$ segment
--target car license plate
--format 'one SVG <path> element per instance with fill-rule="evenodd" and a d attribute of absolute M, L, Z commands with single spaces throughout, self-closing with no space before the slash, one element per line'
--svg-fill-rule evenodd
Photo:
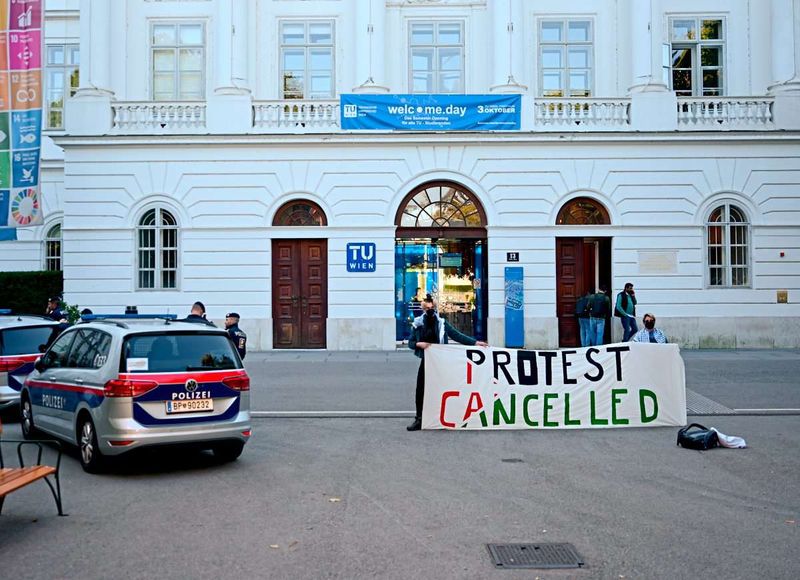
<path fill-rule="evenodd" d="M 213 411 L 213 399 L 209 398 L 204 399 L 184 400 L 166 401 L 166 414 L 199 412 L 206 412 Z"/>

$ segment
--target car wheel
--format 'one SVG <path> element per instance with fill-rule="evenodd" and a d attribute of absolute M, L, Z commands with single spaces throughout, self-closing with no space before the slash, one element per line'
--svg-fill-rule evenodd
<path fill-rule="evenodd" d="M 29 440 L 36 438 L 36 429 L 34 425 L 32 406 L 29 397 L 27 393 L 22 395 L 20 403 L 20 418 L 21 428 L 24 439 Z"/>
<path fill-rule="evenodd" d="M 78 433 L 79 456 L 82 468 L 89 473 L 98 473 L 102 471 L 103 463 L 103 458 L 99 449 L 95 427 L 91 419 L 87 417 L 81 421 Z"/>
<path fill-rule="evenodd" d="M 242 453 L 244 446 L 244 442 L 238 441 L 229 441 L 231 442 L 218 443 L 212 447 L 212 451 L 216 459 L 222 462 L 231 462 L 236 460 Z"/>

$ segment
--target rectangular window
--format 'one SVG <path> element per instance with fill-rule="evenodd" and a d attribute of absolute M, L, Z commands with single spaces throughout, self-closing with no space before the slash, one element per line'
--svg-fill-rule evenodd
<path fill-rule="evenodd" d="M 725 94 L 723 69 L 725 40 L 724 35 L 724 21 L 720 19 L 712 19 L 688 17 L 672 18 L 670 24 L 671 55 L 670 86 L 677 96 L 720 96 Z"/>
<path fill-rule="evenodd" d="M 409 93 L 463 93 L 465 84 L 464 80 L 465 60 L 463 22 L 415 22 L 410 25 L 409 36 L 410 64 Z"/>
<path fill-rule="evenodd" d="M 283 99 L 331 99 L 335 97 L 334 68 L 334 21 L 283 21 L 280 27 L 280 47 L 282 94 Z"/>
<path fill-rule="evenodd" d="M 79 46 L 75 44 L 47 44 L 46 49 L 45 80 L 45 120 L 44 129 L 49 130 L 64 130 L 64 101 L 75 93 L 79 85 Z"/>
<path fill-rule="evenodd" d="M 546 97 L 588 97 L 592 96 L 593 76 L 593 26 L 590 20 L 570 20 L 541 20 L 539 28 L 539 95 Z"/>
<path fill-rule="evenodd" d="M 167 23 L 152 23 L 151 32 L 151 55 L 153 100 L 203 100 L 205 92 L 205 28 L 203 23 L 191 22 Z"/>

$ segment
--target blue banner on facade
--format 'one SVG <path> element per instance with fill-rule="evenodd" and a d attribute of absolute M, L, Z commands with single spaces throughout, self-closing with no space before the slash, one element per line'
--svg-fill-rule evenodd
<path fill-rule="evenodd" d="M 517 94 L 505 95 L 398 94 L 384 95 L 342 94 L 340 98 L 341 112 L 341 127 L 345 130 L 392 130 L 415 131 L 515 131 L 520 129 L 521 96 Z"/>
<path fill-rule="evenodd" d="M 522 267 L 505 267 L 505 347 L 510 348 L 524 348 L 524 275 Z"/>

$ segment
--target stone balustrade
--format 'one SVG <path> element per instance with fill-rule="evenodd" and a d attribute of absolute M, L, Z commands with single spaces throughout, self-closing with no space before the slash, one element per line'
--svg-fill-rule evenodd
<path fill-rule="evenodd" d="M 206 132 L 206 103 L 202 101 L 185 101 L 177 102 L 143 101 L 136 102 L 126 101 L 112 101 L 113 119 L 112 134 L 165 134 L 202 133 Z"/>

